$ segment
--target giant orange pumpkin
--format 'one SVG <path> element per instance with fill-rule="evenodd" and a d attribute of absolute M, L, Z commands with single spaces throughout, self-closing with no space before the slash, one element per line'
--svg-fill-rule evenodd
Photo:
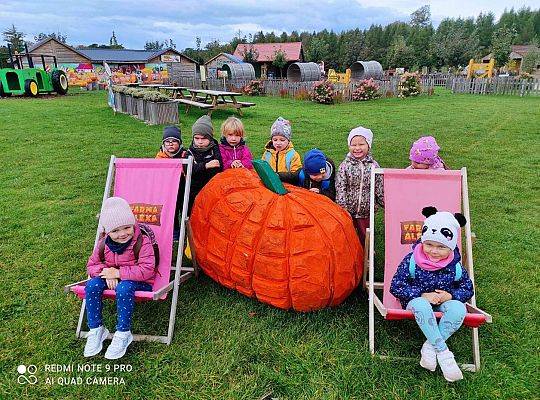
<path fill-rule="evenodd" d="M 197 196 L 190 219 L 196 260 L 205 273 L 219 283 L 261 301 L 283 309 L 294 309 L 300 311 L 309 311 L 340 304 L 357 286 L 362 276 L 362 265 L 363 253 L 349 214 L 326 197 L 291 185 L 284 185 L 289 193 L 280 195 L 266 188 L 256 173 L 243 169 L 228 169 L 215 176 Z"/>

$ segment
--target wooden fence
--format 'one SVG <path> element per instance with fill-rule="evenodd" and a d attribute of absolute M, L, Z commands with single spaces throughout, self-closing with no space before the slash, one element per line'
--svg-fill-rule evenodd
<path fill-rule="evenodd" d="M 292 97 L 302 99 L 307 99 L 314 86 L 315 82 L 292 82 L 285 79 L 268 79 L 261 80 L 263 93 L 270 96 Z M 175 85 L 193 88 L 204 88 L 212 90 L 226 90 L 239 92 L 252 81 L 248 80 L 208 78 L 206 82 L 201 82 L 199 76 L 194 77 L 184 77 L 176 79 L 174 83 Z M 388 79 L 375 81 L 379 86 L 379 92 L 382 97 L 394 97 L 398 95 L 398 88 L 399 78 L 392 77 Z M 348 84 L 335 83 L 334 88 L 340 101 L 352 101 L 352 95 L 359 82 L 352 82 Z M 434 86 L 437 80 L 431 77 L 421 77 L 422 90 L 424 94 L 432 95 Z"/>
<path fill-rule="evenodd" d="M 448 80 L 446 87 L 454 93 L 480 94 L 483 95 L 517 95 L 521 97 L 526 96 L 540 96 L 540 79 L 521 79 L 513 77 L 480 78 L 470 79 L 459 77 L 455 77 Z"/>

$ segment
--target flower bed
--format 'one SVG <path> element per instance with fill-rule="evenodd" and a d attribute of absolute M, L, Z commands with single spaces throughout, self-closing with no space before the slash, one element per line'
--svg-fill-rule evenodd
<path fill-rule="evenodd" d="M 398 87 L 398 97 L 404 98 L 407 97 L 418 96 L 422 91 L 419 74 L 415 73 L 409 73 L 407 72 L 401 75 Z"/>
<path fill-rule="evenodd" d="M 326 81 L 321 81 L 314 84 L 311 94 L 311 100 L 323 104 L 333 104 L 336 95 L 333 84 L 328 80 Z"/>
<path fill-rule="evenodd" d="M 375 99 L 381 97 L 381 95 L 379 92 L 379 86 L 374 80 L 370 78 L 371 79 L 365 79 L 358 83 L 352 94 L 352 101 L 365 101 Z"/>

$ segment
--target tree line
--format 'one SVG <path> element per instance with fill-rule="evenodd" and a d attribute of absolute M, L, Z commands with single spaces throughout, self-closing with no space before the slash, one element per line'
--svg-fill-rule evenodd
<path fill-rule="evenodd" d="M 443 67 L 451 67 L 466 66 L 471 58 L 478 59 L 492 52 L 498 66 L 503 66 L 508 60 L 512 44 L 540 44 L 540 9 L 534 10 L 527 8 L 505 10 L 497 22 L 494 13 L 482 13 L 475 18 L 444 18 L 435 29 L 431 20 L 430 7 L 426 5 L 412 13 L 408 22 L 396 21 L 385 26 L 373 25 L 364 30 L 357 28 L 337 33 L 327 29 L 317 32 L 266 33 L 261 31 L 247 36 L 238 32 L 230 42 L 222 43 L 218 40 L 214 40 L 202 47 L 200 38 L 196 37 L 196 47 L 183 49 L 183 53 L 199 62 L 203 63 L 221 52 L 233 53 L 239 43 L 254 43 L 302 42 L 306 61 L 324 61 L 326 67 L 343 71 L 358 60 L 378 60 L 385 69 L 400 67 L 415 70 L 425 67 L 436 69 Z"/>

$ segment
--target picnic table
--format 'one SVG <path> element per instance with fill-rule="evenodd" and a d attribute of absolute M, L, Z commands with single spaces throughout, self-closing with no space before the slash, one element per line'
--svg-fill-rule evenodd
<path fill-rule="evenodd" d="M 138 86 L 142 88 L 156 89 L 159 90 L 161 88 L 168 87 L 168 85 L 158 84 L 142 84 Z"/>
<path fill-rule="evenodd" d="M 238 110 L 239 114 L 243 116 L 242 108 L 247 107 L 255 106 L 255 103 L 237 101 L 237 97 L 242 95 L 242 93 L 222 91 L 188 88 L 186 89 L 191 95 L 190 99 L 185 98 L 175 99 L 178 102 L 186 105 L 186 115 L 192 106 L 208 110 L 208 115 L 211 115 L 214 110 L 232 108 Z"/>
<path fill-rule="evenodd" d="M 159 89 L 161 89 L 172 92 L 172 98 L 175 99 L 179 98 L 183 99 L 191 97 L 190 96 L 190 94 L 185 95 L 183 91 L 188 91 L 189 87 L 179 86 L 160 86 Z"/>

